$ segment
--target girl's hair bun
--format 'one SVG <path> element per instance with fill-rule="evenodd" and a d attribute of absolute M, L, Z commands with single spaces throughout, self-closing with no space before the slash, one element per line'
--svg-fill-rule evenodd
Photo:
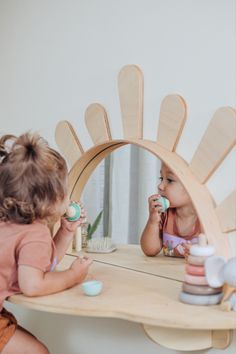
<path fill-rule="evenodd" d="M 35 160 L 35 159 L 39 158 L 43 151 L 46 149 L 47 145 L 46 141 L 41 137 L 37 134 L 29 134 L 27 133 L 22 135 L 16 140 L 12 150 L 16 153 L 21 154 L 23 160 L 27 160 L 31 159 Z"/>

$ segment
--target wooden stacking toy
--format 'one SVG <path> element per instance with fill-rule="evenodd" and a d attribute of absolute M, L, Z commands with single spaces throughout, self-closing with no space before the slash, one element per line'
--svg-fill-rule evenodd
<path fill-rule="evenodd" d="M 214 247 L 211 245 L 207 245 L 206 240 L 206 236 L 203 234 L 199 234 L 199 241 L 197 245 L 193 245 L 190 249 L 190 255 L 188 258 L 187 263 L 185 269 L 186 273 L 184 278 L 184 282 L 182 287 L 182 291 L 180 294 L 180 301 L 188 304 L 197 305 L 213 305 L 218 304 L 221 300 L 223 295 L 222 292 L 222 287 L 214 287 L 209 286 L 205 274 L 205 269 L 204 265 L 207 258 L 214 255 L 215 251 Z"/>

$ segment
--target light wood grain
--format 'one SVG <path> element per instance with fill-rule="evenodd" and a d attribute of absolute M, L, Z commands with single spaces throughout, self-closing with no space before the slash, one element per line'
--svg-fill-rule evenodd
<path fill-rule="evenodd" d="M 191 351 L 207 349 L 213 348 L 218 349 L 224 349 L 228 347 L 231 341 L 231 330 L 218 331 L 204 330 L 192 330 L 168 329 L 161 327 L 147 325 L 143 325 L 144 329 L 149 338 L 151 338 L 155 342 L 163 346 L 174 350 L 183 351 Z"/>
<path fill-rule="evenodd" d="M 222 232 L 230 232 L 236 230 L 236 190 L 235 190 L 219 205 L 216 208 L 216 214 L 219 220 Z"/>
<path fill-rule="evenodd" d="M 72 199 L 79 200 L 82 192 L 88 180 L 92 173 L 100 162 L 114 150 L 126 144 L 122 141 L 118 140 L 116 141 L 112 140 L 112 142 L 108 142 L 103 144 L 99 144 L 86 151 L 81 157 L 75 164 L 69 172 L 69 193 Z"/>
<path fill-rule="evenodd" d="M 233 331 L 231 330 L 218 330 L 220 331 L 215 330 L 217 331 L 212 331 L 212 347 L 214 348 L 223 349 L 227 348 L 230 344 L 232 339 Z"/>
<path fill-rule="evenodd" d="M 132 140 L 113 140 L 103 144 L 100 144 L 92 148 L 82 156 L 80 160 L 76 163 L 70 172 L 69 179 L 73 198 L 79 198 L 86 182 L 93 171 L 101 160 L 107 156 L 114 150 L 126 144 L 130 143 L 136 145 L 149 151 L 162 160 L 166 165 L 170 167 L 180 180 L 183 185 L 190 196 L 199 218 L 203 231 L 206 235 L 209 243 L 214 245 L 216 249 L 216 254 L 221 255 L 227 258 L 232 257 L 232 252 L 229 241 L 222 232 L 220 226 L 218 218 L 215 211 L 215 206 L 211 196 L 208 190 L 204 184 L 200 183 L 189 168 L 188 164 L 180 157 L 176 154 L 166 149 L 155 142 L 138 139 L 134 139 Z"/>
<path fill-rule="evenodd" d="M 187 113 L 187 108 L 186 104 L 184 100 L 181 96 L 177 95 L 169 95 L 164 98 L 161 104 L 159 121 L 157 138 L 157 142 L 165 148 L 171 151 L 175 151 L 177 145 L 181 135 L 184 125 L 186 121 Z"/>
<path fill-rule="evenodd" d="M 55 132 L 55 139 L 58 146 L 61 152 L 65 158 L 71 168 L 80 157 L 81 157 L 84 152 L 83 148 L 71 124 L 67 121 L 61 121 L 57 124 Z"/>
<path fill-rule="evenodd" d="M 103 106 L 97 103 L 96 103 L 89 105 L 85 113 L 85 122 L 90 135 L 95 145 L 101 143 L 102 143 L 108 140 L 111 140 L 111 134 L 110 130 L 109 123 L 106 111 Z"/>
<path fill-rule="evenodd" d="M 95 261 L 100 262 L 133 270 L 162 277 L 167 278 L 174 280 L 183 281 L 185 272 L 184 268 L 186 263 L 184 259 L 171 257 L 166 257 L 161 254 L 155 257 L 147 257 L 142 251 L 140 245 L 136 245 L 130 244 L 124 245 L 118 244 L 117 246 L 116 244 L 117 250 L 111 253 L 105 254 L 93 253 L 92 257 Z M 90 256 L 92 255 L 84 250 L 82 252 L 78 252 L 71 250 L 66 252 L 69 255 L 75 256 L 82 255 Z"/>
<path fill-rule="evenodd" d="M 143 75 L 141 70 L 137 66 L 133 65 L 127 65 L 121 69 L 118 78 L 118 84 L 121 110 L 124 133 L 124 139 L 137 138 L 142 138 L 143 132 Z"/>
<path fill-rule="evenodd" d="M 181 303 L 178 299 L 181 287 L 181 283 L 173 280 L 166 279 L 152 275 L 145 274 L 115 266 L 94 262 L 90 269 L 88 278 L 93 278 L 101 280 L 104 285 L 102 293 L 98 296 L 94 297 L 88 297 L 84 295 L 79 285 L 65 291 L 55 294 L 47 296 L 29 298 L 22 295 L 14 295 L 8 300 L 13 303 L 22 305 L 29 308 L 50 312 L 83 316 L 117 318 L 124 319 L 140 323 L 169 328 L 175 328 L 193 330 L 213 330 L 232 329 L 236 328 L 236 317 L 234 312 L 225 312 L 220 310 L 219 306 L 192 306 Z M 64 269 L 68 267 L 74 259 L 74 257 L 66 256 L 58 269 Z"/>
<path fill-rule="evenodd" d="M 190 168 L 194 175 L 198 178 L 201 183 L 205 183 L 217 168 L 233 147 L 236 143 L 236 112 L 233 108 L 229 107 L 222 107 L 217 110 L 212 119 L 194 155 L 190 164 Z"/>

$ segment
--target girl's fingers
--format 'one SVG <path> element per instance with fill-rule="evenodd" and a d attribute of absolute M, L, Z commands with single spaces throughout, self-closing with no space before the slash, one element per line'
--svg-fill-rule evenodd
<path fill-rule="evenodd" d="M 149 202 L 154 201 L 156 201 L 159 197 L 160 199 L 160 195 L 158 194 L 153 194 L 155 195 L 151 195 L 148 199 Z"/>
<path fill-rule="evenodd" d="M 157 210 L 155 211 L 161 212 L 162 206 L 159 202 L 155 201 L 154 201 L 150 203 L 150 206 L 152 210 Z"/>

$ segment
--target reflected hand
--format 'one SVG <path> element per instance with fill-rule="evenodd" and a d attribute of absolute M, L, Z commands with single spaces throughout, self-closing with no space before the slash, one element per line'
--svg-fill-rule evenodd
<path fill-rule="evenodd" d="M 161 197 L 160 194 L 153 194 L 155 195 L 151 195 L 148 199 L 149 207 L 149 219 L 151 223 L 159 223 L 161 220 L 161 216 L 160 218 L 162 208 L 162 204 L 157 200 Z"/>

